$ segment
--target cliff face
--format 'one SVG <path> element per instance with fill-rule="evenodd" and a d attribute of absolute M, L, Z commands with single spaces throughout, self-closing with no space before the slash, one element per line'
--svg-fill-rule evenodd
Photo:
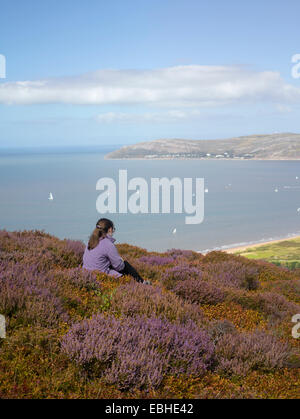
<path fill-rule="evenodd" d="M 161 139 L 147 142 L 143 142 L 133 145 L 125 146 L 120 149 L 107 154 L 106 158 L 110 159 L 135 158 L 145 158 L 149 159 L 158 158 L 226 158 L 257 159 L 275 160 L 279 159 L 285 160 L 296 160 L 300 159 L 300 134 L 288 133 L 280 133 L 282 134 L 259 135 L 232 138 L 223 140 L 195 140 L 173 139 Z"/>

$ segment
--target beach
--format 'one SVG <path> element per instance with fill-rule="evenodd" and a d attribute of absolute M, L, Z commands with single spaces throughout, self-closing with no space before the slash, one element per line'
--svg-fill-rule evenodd
<path fill-rule="evenodd" d="M 257 248 L 265 245 L 278 243 L 280 242 L 287 241 L 300 238 L 300 235 L 296 235 L 296 236 L 289 237 L 281 239 L 267 241 L 254 244 L 244 245 L 246 246 L 240 246 L 226 249 L 222 250 L 228 253 L 232 253 L 243 252 L 248 249 L 253 248 Z"/>

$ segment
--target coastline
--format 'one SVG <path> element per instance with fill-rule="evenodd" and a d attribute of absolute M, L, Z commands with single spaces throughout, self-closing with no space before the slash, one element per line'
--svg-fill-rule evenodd
<path fill-rule="evenodd" d="M 197 253 L 200 253 L 205 254 L 214 250 L 223 251 L 227 253 L 234 253 L 243 252 L 248 249 L 253 248 L 257 248 L 265 245 L 278 243 L 281 242 L 296 239 L 300 239 L 300 234 L 298 233 L 296 234 L 291 234 L 284 238 L 277 239 L 273 239 L 261 241 L 245 243 L 241 243 L 237 246 L 238 245 L 227 245 L 222 246 L 212 249 L 206 249 L 202 251 L 197 251 Z"/>
<path fill-rule="evenodd" d="M 105 156 L 104 157 L 105 160 L 142 160 L 146 161 L 165 160 L 203 160 L 207 161 L 212 160 L 220 160 L 225 161 L 223 160 L 234 161 L 299 161 L 300 159 L 300 158 L 277 158 L 279 159 L 272 158 L 274 159 L 268 158 L 248 158 L 250 159 L 244 158 L 207 158 L 203 157 L 203 158 L 198 157 L 200 158 L 192 157 L 194 158 L 180 157 L 175 158 L 169 157 L 145 158 L 146 157 L 125 157 L 113 158 Z"/>
<path fill-rule="evenodd" d="M 286 238 L 261 242 L 254 244 L 250 244 L 248 245 L 235 247 L 224 250 L 228 253 L 244 252 L 246 250 L 252 248 L 257 248 L 265 245 L 278 243 L 281 242 L 290 240 L 295 239 L 299 239 L 300 237 L 300 235 L 297 235 L 289 237 Z"/>

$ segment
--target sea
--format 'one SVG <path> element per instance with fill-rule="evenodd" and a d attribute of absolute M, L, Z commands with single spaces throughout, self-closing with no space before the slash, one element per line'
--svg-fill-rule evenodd
<path fill-rule="evenodd" d="M 127 243 L 153 251 L 161 252 L 172 248 L 189 249 L 202 252 L 219 250 L 300 235 L 300 161 L 223 160 L 105 160 L 105 154 L 115 148 L 97 147 L 84 148 L 3 150 L 0 153 L 0 228 L 10 231 L 23 230 L 42 230 L 63 239 L 81 240 L 86 243 L 98 219 L 104 217 L 112 219 L 116 227 L 115 236 L 117 243 Z M 152 178 L 203 178 L 206 191 L 204 195 L 204 218 L 201 223 L 190 225 L 185 222 L 186 213 L 175 214 L 171 205 L 171 213 L 148 214 L 116 213 L 101 214 L 97 211 L 96 202 L 100 192 L 96 187 L 97 181 L 104 177 L 115 179 L 118 188 L 119 170 L 127 170 L 128 179 L 142 177 L 150 184 Z M 54 198 L 49 200 L 50 192 Z"/>

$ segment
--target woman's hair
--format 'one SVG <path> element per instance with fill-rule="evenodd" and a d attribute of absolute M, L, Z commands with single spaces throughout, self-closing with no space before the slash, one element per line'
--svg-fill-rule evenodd
<path fill-rule="evenodd" d="M 114 232 L 114 225 L 112 221 L 108 219 L 104 218 L 100 218 L 102 219 L 99 219 L 96 225 L 96 227 L 92 233 L 89 239 L 88 246 L 88 250 L 94 249 L 98 244 L 101 239 L 103 239 L 106 235 L 109 229 L 112 228 Z"/>

